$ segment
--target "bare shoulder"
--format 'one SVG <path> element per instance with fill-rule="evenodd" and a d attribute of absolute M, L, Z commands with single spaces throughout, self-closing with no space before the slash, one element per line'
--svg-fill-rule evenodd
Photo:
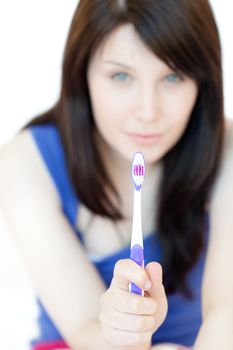
<path fill-rule="evenodd" d="M 233 159 L 233 152 L 232 154 L 233 148 L 233 119 L 226 119 L 225 126 L 225 139 L 224 152 L 225 156 L 228 155 Z"/>
<path fill-rule="evenodd" d="M 233 190 L 233 181 L 232 183 L 233 175 L 233 120 L 229 119 L 225 119 L 225 138 L 224 142 L 223 155 L 221 167 L 219 171 L 218 177 L 214 186 L 212 196 L 212 202 L 216 204 L 219 203 L 220 206 L 222 203 L 220 204 L 220 201 L 224 201 L 226 196 L 229 197 L 229 190 Z"/>
<path fill-rule="evenodd" d="M 47 169 L 41 157 L 29 130 L 25 129 L 17 134 L 17 135 L 8 141 L 0 150 L 0 166 L 1 170 L 0 175 L 0 181 L 1 197 L 13 190 L 17 193 L 22 187 L 24 191 L 29 191 L 38 189 L 43 192 L 49 194 L 50 202 L 59 203 L 59 198 Z"/>
<path fill-rule="evenodd" d="M 30 156 L 30 153 L 33 157 L 32 137 L 31 139 L 30 131 L 27 129 L 21 131 L 12 138 L 5 143 L 1 148 L 0 153 L 0 161 L 13 158 L 15 159 L 19 156 L 22 156 L 22 158 L 26 156 Z"/>
<path fill-rule="evenodd" d="M 215 310 L 219 310 L 222 308 L 228 308 L 228 303 L 231 304 L 233 285 L 233 270 L 228 267 L 233 265 L 233 237 L 232 233 L 233 221 L 232 211 L 233 205 L 233 180 L 233 120 L 226 120 L 226 130 L 222 165 L 212 193 L 209 209 L 210 213 L 210 231 L 207 258 L 203 282 L 203 302 L 204 318 Z M 218 276 L 218 286 L 224 286 L 224 288 L 216 288 L 216 276 Z"/>

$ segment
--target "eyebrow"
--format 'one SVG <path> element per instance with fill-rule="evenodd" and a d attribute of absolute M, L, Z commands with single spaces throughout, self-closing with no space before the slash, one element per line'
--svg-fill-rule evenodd
<path fill-rule="evenodd" d="M 116 65 L 121 67 L 133 70 L 135 70 L 134 68 L 130 66 L 120 62 L 109 60 L 108 61 L 104 61 L 104 63 Z"/>

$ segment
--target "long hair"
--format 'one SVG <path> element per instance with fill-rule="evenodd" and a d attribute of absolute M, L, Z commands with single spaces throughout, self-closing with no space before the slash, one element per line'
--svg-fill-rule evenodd
<path fill-rule="evenodd" d="M 213 185 L 220 166 L 223 145 L 224 131 L 223 90 L 220 40 L 213 13 L 207 0 L 96 0 L 80 0 L 73 17 L 64 53 L 61 90 L 58 102 L 48 111 L 33 120 L 25 126 L 54 122 L 58 128 L 64 146 L 69 174 L 78 197 L 93 213 L 110 218 L 115 222 L 123 217 L 120 208 L 120 198 L 105 168 L 94 139 L 95 126 L 87 83 L 87 70 L 90 59 L 104 39 L 115 29 L 121 25 L 131 23 L 141 39 L 152 52 L 172 68 L 194 79 L 197 83 L 199 93 L 185 132 L 179 141 L 162 159 L 163 169 L 160 186 L 158 211 L 155 216 L 162 253 L 162 263 L 164 271 L 164 282 L 167 293 L 172 293 L 179 290 L 186 296 L 190 295 L 186 279 L 187 274 L 197 261 L 204 246 L 205 216 Z M 109 195 L 109 190 L 116 200 L 115 205 Z"/>

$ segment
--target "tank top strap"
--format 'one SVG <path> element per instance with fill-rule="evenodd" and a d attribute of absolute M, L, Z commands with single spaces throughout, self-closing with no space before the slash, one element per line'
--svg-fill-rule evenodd
<path fill-rule="evenodd" d="M 39 125 L 35 125 L 28 127 L 38 148 L 39 152 L 47 167 L 59 194 L 62 208 L 64 213 L 68 219 L 73 228 L 76 230 L 76 223 L 77 211 L 79 202 L 70 179 L 66 162 L 64 150 L 61 140 L 59 132 L 55 124 L 51 123 L 49 124 Z"/>

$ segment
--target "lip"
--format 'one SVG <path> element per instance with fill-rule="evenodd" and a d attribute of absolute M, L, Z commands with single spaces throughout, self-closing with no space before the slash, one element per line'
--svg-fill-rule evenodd
<path fill-rule="evenodd" d="M 135 142 L 141 144 L 152 144 L 159 141 L 162 137 L 163 134 L 137 134 L 129 133 L 128 136 Z"/>

